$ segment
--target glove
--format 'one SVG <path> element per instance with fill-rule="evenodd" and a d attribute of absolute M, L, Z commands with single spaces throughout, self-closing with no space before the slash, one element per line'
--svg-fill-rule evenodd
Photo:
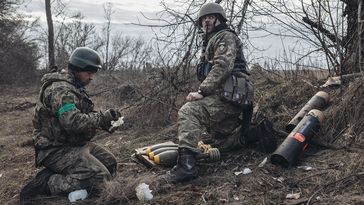
<path fill-rule="evenodd" d="M 109 109 L 102 113 L 102 115 L 100 127 L 104 130 L 108 131 L 111 126 L 111 121 L 116 121 L 121 117 L 121 113 L 118 111 L 114 109 Z"/>

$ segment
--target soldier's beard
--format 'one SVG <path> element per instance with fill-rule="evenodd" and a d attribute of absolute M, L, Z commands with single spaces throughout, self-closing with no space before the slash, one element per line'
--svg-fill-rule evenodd
<path fill-rule="evenodd" d="M 80 82 L 82 86 L 86 86 L 91 83 L 92 79 L 91 78 L 89 79 L 84 79 L 82 82 L 80 79 Z"/>
<path fill-rule="evenodd" d="M 203 27 L 203 28 L 206 34 L 211 32 L 213 29 L 213 25 L 207 24 Z"/>
<path fill-rule="evenodd" d="M 92 78 L 90 78 L 83 76 L 79 73 L 76 73 L 75 78 L 76 76 L 76 80 L 78 84 L 84 87 L 88 85 L 92 80 Z"/>

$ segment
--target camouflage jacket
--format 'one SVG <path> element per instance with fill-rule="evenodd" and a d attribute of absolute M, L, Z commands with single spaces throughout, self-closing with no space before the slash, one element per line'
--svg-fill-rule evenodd
<path fill-rule="evenodd" d="M 212 65 L 212 67 L 205 79 L 202 82 L 199 87 L 200 92 L 205 96 L 215 94 L 222 92 L 223 86 L 229 74 L 233 71 L 234 67 L 239 66 L 245 71 L 246 64 L 245 59 L 242 52 L 241 46 L 241 42 L 238 36 L 230 30 L 229 30 L 225 24 L 221 24 L 216 27 L 214 31 L 207 36 L 208 42 L 206 47 L 206 51 L 203 53 L 205 61 L 206 61 Z M 237 62 L 242 62 L 241 65 L 237 65 L 236 61 Z"/>
<path fill-rule="evenodd" d="M 69 146 L 81 146 L 85 144 L 95 135 L 96 129 L 100 127 L 102 117 L 102 113 L 94 111 L 94 106 L 88 95 L 83 87 L 78 85 L 72 73 L 64 73 L 50 73 L 43 76 L 42 81 L 42 87 L 39 95 L 39 99 L 36 106 L 33 121 L 34 130 L 33 137 L 34 144 L 36 151 L 59 147 L 66 145 Z"/>

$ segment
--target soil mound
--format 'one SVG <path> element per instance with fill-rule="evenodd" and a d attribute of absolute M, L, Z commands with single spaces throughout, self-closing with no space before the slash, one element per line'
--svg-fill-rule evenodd
<path fill-rule="evenodd" d="M 135 176 L 134 180 L 140 182 L 148 182 L 155 196 L 151 202 L 157 204 L 360 204 L 364 203 L 364 191 L 363 122 L 364 103 L 361 99 L 364 93 L 362 79 L 357 79 L 339 87 L 319 88 L 325 81 L 313 77 L 295 76 L 280 72 L 273 72 L 260 69 L 254 69 L 251 75 L 255 84 L 255 105 L 253 122 L 258 122 L 263 119 L 268 119 L 273 123 L 276 130 L 284 131 L 285 126 L 315 93 L 322 90 L 328 92 L 331 98 L 329 106 L 323 111 L 327 119 L 323 124 L 319 133 L 314 136 L 314 140 L 307 151 L 300 158 L 294 166 L 286 169 L 269 164 L 269 155 L 259 152 L 255 147 L 248 147 L 228 154 L 219 162 L 199 164 L 200 177 L 192 182 L 173 185 L 166 185 L 161 182 L 158 177 L 170 168 L 161 167 L 150 169 L 141 166 L 137 174 L 129 172 L 127 167 L 121 167 L 122 176 Z M 138 136 L 140 141 L 135 145 L 140 147 L 150 144 L 171 140 L 178 140 L 174 129 L 165 129 Z M 129 198 L 124 194 L 117 194 L 112 196 L 108 194 L 102 201 L 116 202 L 139 203 L 134 195 Z M 119 193 L 130 193 L 131 186 L 120 188 Z M 252 173 L 245 175 L 241 173 L 246 168 L 252 169 Z M 262 167 L 257 166 L 267 157 L 268 163 Z M 280 132 L 279 144 L 287 136 Z M 150 176 L 149 180 L 142 180 L 143 176 Z"/>
<path fill-rule="evenodd" d="M 95 142 L 111 150 L 118 159 L 118 173 L 115 181 L 106 184 L 105 190 L 101 195 L 88 198 L 77 204 L 146 204 L 137 199 L 134 193 L 135 186 L 143 182 L 149 184 L 154 196 L 150 204 L 364 204 L 364 198 L 364 136 L 364 102 L 362 98 L 364 94 L 363 78 L 357 78 L 338 87 L 320 88 L 324 81 L 311 75 L 299 75 L 292 73 L 268 71 L 261 68 L 254 68 L 251 75 L 255 88 L 255 105 L 253 123 L 266 119 L 272 122 L 275 129 L 281 131 L 277 142 L 281 143 L 288 134 L 283 132 L 286 125 L 290 120 L 314 94 L 321 90 L 325 91 L 331 96 L 330 105 L 323 111 L 326 117 L 319 133 L 315 135 L 312 143 L 294 166 L 284 169 L 269 163 L 270 155 L 260 152 L 254 147 L 248 147 L 224 155 L 220 161 L 211 163 L 199 162 L 199 177 L 191 182 L 174 185 L 165 183 L 158 178 L 171 167 L 156 167 L 149 169 L 131 159 L 131 155 L 135 149 L 149 145 L 169 141 L 177 142 L 176 110 L 165 104 L 169 102 L 158 96 L 159 102 L 148 99 L 150 103 L 143 107 L 144 94 L 136 87 L 102 84 L 102 90 L 108 90 L 93 97 L 95 104 L 102 108 L 112 107 L 117 104 L 124 108 L 123 113 L 128 115 L 131 125 L 117 131 L 113 134 L 100 133 Z M 0 204 L 17 204 L 18 193 L 25 182 L 39 171 L 34 166 L 34 150 L 28 144 L 20 143 L 31 139 L 33 105 L 36 101 L 38 88 L 34 87 L 27 92 L 22 89 L 18 92 L 13 90 L 4 90 L 0 92 L 3 97 L 0 102 L 1 122 L 4 129 L 0 129 L 0 181 L 2 185 L 0 189 Z M 35 204 L 69 204 L 67 197 L 40 197 Z M 166 121 L 161 122 L 158 127 L 158 122 L 166 118 L 152 110 L 168 112 L 169 122 L 175 122 L 165 127 Z M 245 168 L 252 170 L 251 174 L 242 174 Z M 147 127 L 145 122 L 154 122 L 153 127 Z M 175 98 L 183 99 L 186 93 L 182 93 Z M 263 166 L 259 166 L 266 158 L 268 162 Z M 8 109 L 16 105 L 20 105 L 18 109 Z M 116 97 L 125 101 L 118 104 Z M 178 107 L 182 99 L 172 107 Z M 125 78 L 117 82 L 128 82 Z M 166 100 L 170 92 L 165 92 Z"/>

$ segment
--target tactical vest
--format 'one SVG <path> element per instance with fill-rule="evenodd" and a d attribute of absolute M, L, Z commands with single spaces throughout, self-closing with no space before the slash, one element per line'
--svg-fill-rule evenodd
<path fill-rule="evenodd" d="M 236 45 L 238 45 L 237 53 L 234 62 L 234 66 L 232 70 L 229 74 L 223 86 L 222 93 L 220 93 L 221 99 L 228 102 L 233 104 L 244 108 L 253 106 L 254 89 L 251 82 L 249 81 L 246 61 L 242 49 L 242 45 L 241 41 L 235 32 L 230 29 L 222 29 L 213 35 L 209 40 L 206 46 L 206 53 L 202 54 L 203 55 L 203 60 L 200 64 L 197 72 L 198 78 L 201 82 L 205 79 L 211 70 L 213 65 L 212 64 L 214 56 L 214 49 L 210 48 L 211 46 L 215 46 L 210 44 L 210 39 L 216 36 L 225 31 L 233 32 L 236 36 Z"/>
<path fill-rule="evenodd" d="M 84 144 L 88 141 L 82 140 L 82 137 L 71 137 L 69 136 L 76 133 L 67 133 L 62 127 L 55 113 L 52 112 L 47 105 L 48 98 L 47 100 L 44 95 L 47 88 L 54 83 L 59 82 L 65 82 L 71 86 L 64 89 L 70 89 L 71 93 L 72 92 L 78 97 L 79 103 L 76 104 L 77 109 L 78 109 L 83 113 L 88 113 L 93 111 L 94 106 L 92 102 L 86 92 L 76 88 L 73 83 L 65 79 L 51 79 L 43 84 L 40 91 L 39 98 L 34 114 L 33 123 L 34 128 L 33 139 L 34 145 L 36 150 L 42 150 L 54 147 L 58 147 L 67 144 L 71 146 L 79 146 Z M 69 141 L 72 139 L 81 139 L 78 141 Z M 90 135 L 94 135 L 86 132 L 85 134 Z M 81 133 L 78 135 L 82 135 Z"/>
<path fill-rule="evenodd" d="M 204 42 L 204 43 L 201 55 L 200 61 L 197 67 L 197 77 L 200 82 L 202 82 L 207 76 L 211 70 L 213 65 L 212 64 L 212 60 L 214 55 L 213 50 L 208 48 L 211 46 L 208 42 Z M 240 39 L 234 31 L 228 28 L 219 31 L 213 35 L 210 39 L 219 34 L 225 31 L 228 31 L 233 33 L 237 36 L 236 45 L 238 45 L 237 53 L 235 58 L 233 71 L 231 71 L 235 73 L 240 72 L 247 74 L 248 74 L 246 60 L 243 54 L 243 50 L 242 43 Z"/>

